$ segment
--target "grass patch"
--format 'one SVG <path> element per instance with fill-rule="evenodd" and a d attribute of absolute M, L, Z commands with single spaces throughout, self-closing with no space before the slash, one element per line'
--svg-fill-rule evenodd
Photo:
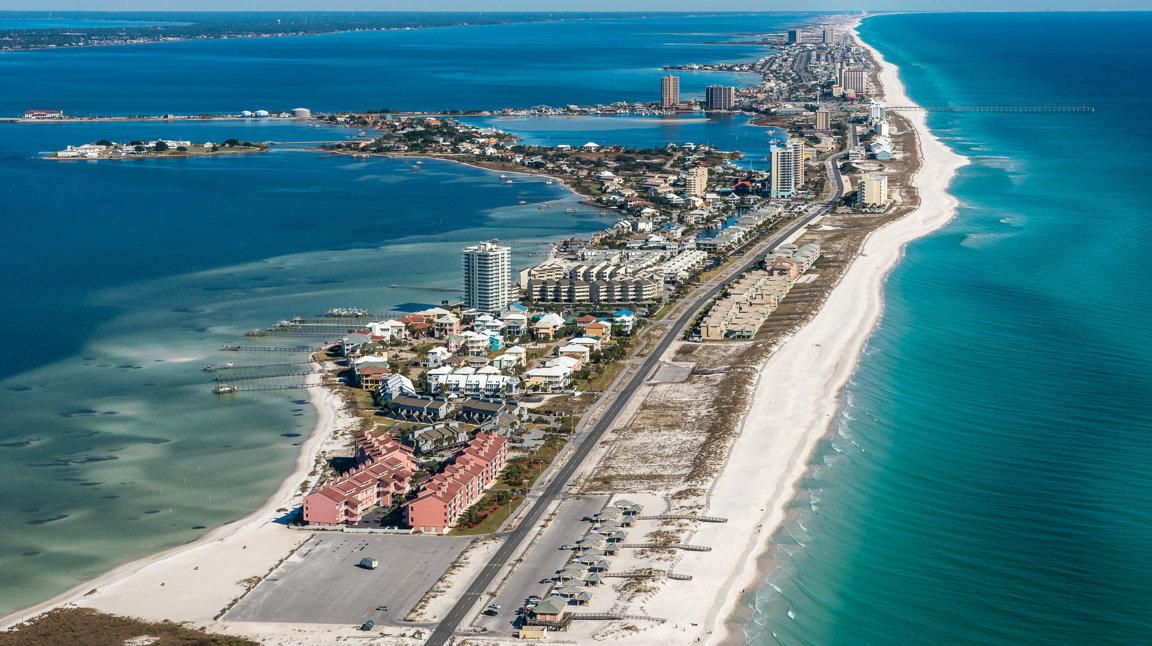
<path fill-rule="evenodd" d="M 531 454 L 513 457 L 509 461 L 496 484 L 478 501 L 461 516 L 457 526 L 450 531 L 450 535 L 477 535 L 495 532 L 503 522 L 517 510 L 524 499 L 520 492 L 529 490 L 546 468 L 553 462 L 565 443 L 564 439 L 558 436 L 552 435 L 546 438 L 544 444 Z"/>
<path fill-rule="evenodd" d="M 159 646 L 179 646 L 207 644 L 234 646 L 258 646 L 258 642 L 236 637 L 210 633 L 185 627 L 169 621 L 157 622 L 148 622 L 120 616 L 102 613 L 90 608 L 59 608 L 0 634 L 0 646 L 52 646 L 64 644 L 83 644 L 87 646 L 120 646 L 129 640 L 145 637 L 155 639 L 149 643 Z"/>

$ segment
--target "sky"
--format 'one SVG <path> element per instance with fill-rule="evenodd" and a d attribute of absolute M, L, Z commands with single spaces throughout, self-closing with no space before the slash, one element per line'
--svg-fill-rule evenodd
<path fill-rule="evenodd" d="M 725 11 L 833 11 L 866 9 L 872 11 L 915 10 L 976 10 L 999 11 L 1024 10 L 1152 10 L 1152 0 L 864 0 L 711 0 L 704 2 L 697 0 L 238 0 L 0 0 L 0 10 L 50 11 L 56 10 L 127 11 L 284 11 L 317 10 L 404 11 L 696 11 L 700 10 Z"/>

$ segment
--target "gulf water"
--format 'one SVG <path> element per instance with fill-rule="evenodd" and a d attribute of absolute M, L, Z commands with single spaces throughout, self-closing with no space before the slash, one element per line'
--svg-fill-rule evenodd
<path fill-rule="evenodd" d="M 187 540 L 256 509 L 289 473 L 314 417 L 300 390 L 216 399 L 201 365 L 225 360 L 254 361 L 217 351 L 247 331 L 298 314 L 312 317 L 338 305 L 383 310 L 437 301 L 442 295 L 388 285 L 451 287 L 457 285 L 460 247 L 492 237 L 514 243 L 514 265 L 525 266 L 545 242 L 604 228 L 614 219 L 517 204 L 518 193 L 573 199 L 562 188 L 524 177 L 508 188 L 487 171 L 431 160 L 414 172 L 409 161 L 324 156 L 294 143 L 261 155 L 117 162 L 62 162 L 39 159 L 40 153 L 88 141 L 164 138 L 306 142 L 344 139 L 355 131 L 286 123 L 284 122 L 0 124 L 0 290 L 5 300 L 5 324 L 0 327 L 0 516 L 0 614 L 40 601 L 119 564 Z M 674 15 L 267 39 L 243 39 L 0 54 L 0 115 L 12 116 L 32 108 L 58 108 L 74 114 L 181 114 L 248 109 L 485 108 L 652 99 L 664 64 L 754 59 L 768 51 L 762 46 L 731 43 L 794 25 L 804 17 L 771 15 Z M 738 120 L 716 119 L 675 131 L 675 142 L 739 141 L 754 151 L 756 128 Z M 632 124 L 622 143 L 672 141 L 667 123 Z M 567 131 L 574 142 L 616 143 L 610 122 L 598 121 Z M 686 93 L 698 93 L 708 83 L 741 81 L 735 74 L 682 74 Z"/>
<path fill-rule="evenodd" d="M 940 232 L 913 244 L 887 284 L 885 315 L 846 393 L 842 416 L 812 462 L 812 471 L 763 565 L 768 574 L 766 584 L 746 599 L 744 634 L 754 644 L 1057 644 L 1136 644 L 1152 640 L 1152 488 L 1152 325 L 1148 315 L 1152 289 L 1145 277 L 1152 250 L 1146 99 L 1152 61 L 1152 14 L 975 14 L 877 16 L 864 21 L 861 35 L 899 67 L 911 97 L 923 105 L 1092 105 L 1093 114 L 932 114 L 928 123 L 948 144 L 973 162 L 961 171 L 952 189 L 962 205 L 956 218 Z"/>

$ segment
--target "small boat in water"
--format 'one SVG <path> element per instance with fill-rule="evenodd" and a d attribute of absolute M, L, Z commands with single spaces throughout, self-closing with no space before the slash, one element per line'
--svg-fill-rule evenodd
<path fill-rule="evenodd" d="M 225 384 L 222 384 L 215 387 L 212 392 L 217 395 L 232 394 L 236 392 L 236 387 Z"/>

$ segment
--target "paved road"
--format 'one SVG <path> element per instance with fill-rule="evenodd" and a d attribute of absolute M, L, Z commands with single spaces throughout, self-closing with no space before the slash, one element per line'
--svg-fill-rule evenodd
<path fill-rule="evenodd" d="M 465 592 L 432 633 L 426 643 L 429 646 L 441 646 L 448 643 L 455 631 L 467 617 L 485 590 L 489 588 L 535 528 L 546 509 L 554 501 L 561 497 L 571 478 L 648 377 L 659 364 L 666 351 L 680 336 L 682 330 L 692 322 L 700 309 L 743 273 L 755 267 L 762 257 L 760 253 L 756 253 L 735 271 L 697 296 L 671 326 L 640 367 L 626 383 L 595 425 L 580 438 L 573 440 L 579 443 L 568 460 L 556 473 L 548 485 L 524 515 L 515 529 L 507 534 L 504 542 Z M 808 224 L 817 217 L 826 213 L 839 199 L 843 190 L 843 182 L 835 166 L 844 151 L 830 157 L 826 163 L 833 181 L 833 190 L 828 200 L 807 211 L 770 239 L 768 249 L 773 248 Z"/>
<path fill-rule="evenodd" d="M 566 564 L 573 553 L 560 549 L 561 545 L 574 543 L 588 531 L 591 525 L 580 519 L 601 511 L 609 499 L 608 495 L 571 496 L 561 501 L 555 516 L 541 534 L 533 539 L 532 546 L 493 600 L 502 606 L 496 616 L 481 615 L 478 623 L 493 634 L 508 634 L 512 630 L 516 609 L 521 606 L 530 594 L 544 595 L 548 588 L 548 584 L 540 584 L 541 579 L 552 576 Z"/>

